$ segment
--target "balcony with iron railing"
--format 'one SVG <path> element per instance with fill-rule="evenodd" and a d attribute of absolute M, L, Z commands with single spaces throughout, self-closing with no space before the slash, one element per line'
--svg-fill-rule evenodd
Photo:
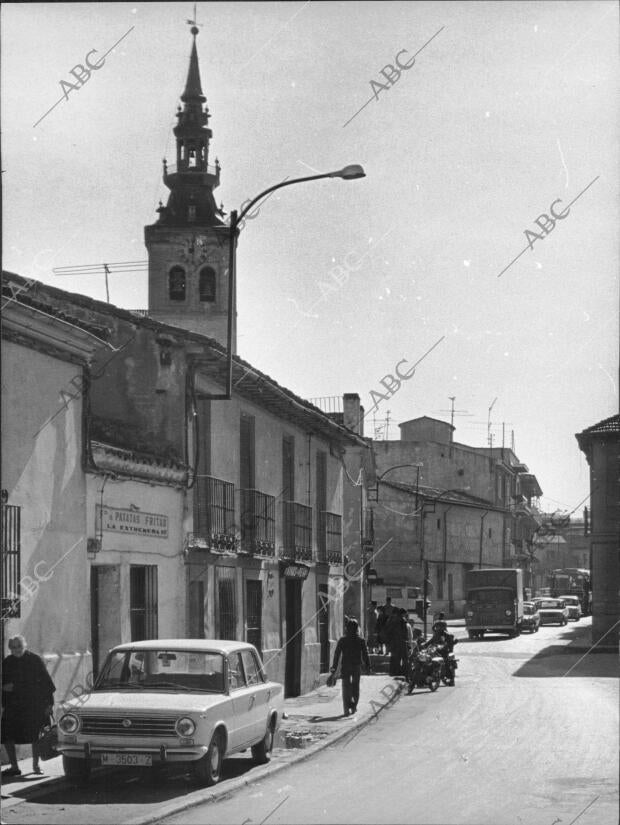
<path fill-rule="evenodd" d="M 209 476 L 197 476 L 194 501 L 194 532 L 187 535 L 186 540 L 187 549 L 221 552 L 234 552 L 238 551 L 239 541 L 235 519 L 235 489 L 233 483 Z"/>
<path fill-rule="evenodd" d="M 240 494 L 240 507 L 241 551 L 254 555 L 271 557 L 275 557 L 275 497 L 253 489 L 241 489 Z"/>
<path fill-rule="evenodd" d="M 295 502 L 286 501 L 282 503 L 283 521 L 283 543 L 282 556 L 297 561 L 312 561 L 312 508 Z"/>
<path fill-rule="evenodd" d="M 327 562 L 331 564 L 342 564 L 343 560 L 342 553 L 342 518 L 340 515 L 325 511 L 318 513 L 317 559 L 321 562 Z"/>

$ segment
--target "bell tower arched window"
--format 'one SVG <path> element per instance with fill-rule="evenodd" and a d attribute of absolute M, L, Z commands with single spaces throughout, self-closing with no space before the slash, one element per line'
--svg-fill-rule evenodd
<path fill-rule="evenodd" d="M 186 297 L 186 277 L 185 270 L 179 266 L 174 266 L 170 271 L 168 276 L 169 298 L 172 301 L 184 301 Z"/>
<path fill-rule="evenodd" d="M 216 297 L 216 274 L 213 268 L 207 266 L 201 269 L 199 276 L 199 294 L 201 302 L 214 302 Z"/>

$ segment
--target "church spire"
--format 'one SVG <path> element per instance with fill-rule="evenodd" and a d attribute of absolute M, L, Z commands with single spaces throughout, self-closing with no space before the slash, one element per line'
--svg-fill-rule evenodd
<path fill-rule="evenodd" d="M 196 41 L 199 30 L 194 20 L 187 21 L 192 24 L 191 31 L 193 39 L 186 84 L 181 99 L 183 106 L 178 107 L 176 115 L 178 123 L 173 130 L 176 143 L 176 164 L 170 167 L 164 159 L 163 177 L 164 183 L 171 193 L 166 206 L 159 209 L 159 224 L 182 226 L 199 224 L 204 227 L 222 224 L 212 191 L 219 186 L 220 166 L 216 158 L 215 165 L 209 165 L 209 154 L 212 131 L 208 126 L 210 116 L 202 89 Z"/>
<path fill-rule="evenodd" d="M 164 159 L 163 180 L 169 192 L 167 203 L 159 206 L 157 222 L 145 227 L 145 240 L 149 263 L 149 288 L 148 313 L 154 319 L 212 337 L 226 347 L 228 340 L 228 294 L 229 286 L 227 245 L 230 229 L 222 221 L 223 209 L 217 209 L 214 192 L 220 181 L 220 167 L 216 158 L 214 166 L 208 163 L 212 133 L 208 126 L 209 114 L 201 83 L 197 46 L 198 26 L 194 6 L 194 19 L 187 21 L 191 27 L 192 42 L 186 83 L 181 95 L 173 131 L 176 145 L 176 163 L 169 164 Z M 233 325 L 233 344 L 236 339 Z M 233 310 L 233 324 L 237 315 Z"/>
<path fill-rule="evenodd" d="M 197 100 L 203 103 L 207 100 L 202 92 L 199 67 L 196 44 L 196 37 L 199 33 L 198 27 L 192 25 L 191 32 L 193 36 L 193 41 L 189 68 L 186 85 L 181 100 L 185 102 Z"/>

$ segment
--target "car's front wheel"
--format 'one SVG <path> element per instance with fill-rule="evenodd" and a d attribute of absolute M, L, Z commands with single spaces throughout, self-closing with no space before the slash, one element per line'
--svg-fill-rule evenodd
<path fill-rule="evenodd" d="M 274 742 L 274 725 L 273 721 L 269 721 L 265 735 L 262 740 L 251 748 L 252 755 L 254 760 L 257 764 L 267 764 L 271 759 Z"/>
<path fill-rule="evenodd" d="M 220 733 L 216 731 L 213 736 L 206 755 L 192 765 L 195 778 L 199 783 L 207 786 L 211 786 L 217 783 L 221 777 L 224 749 L 223 737 Z"/>
<path fill-rule="evenodd" d="M 66 778 L 73 783 L 82 785 L 88 783 L 90 776 L 91 768 L 89 760 L 79 758 L 75 758 L 63 755 L 62 759 L 63 765 L 63 770 Z"/>

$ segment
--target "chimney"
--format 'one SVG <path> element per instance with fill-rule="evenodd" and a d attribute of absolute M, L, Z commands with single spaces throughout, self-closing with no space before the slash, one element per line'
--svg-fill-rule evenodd
<path fill-rule="evenodd" d="M 359 393 L 345 393 L 343 396 L 343 425 L 359 435 L 363 436 L 364 409 L 361 405 Z"/>

